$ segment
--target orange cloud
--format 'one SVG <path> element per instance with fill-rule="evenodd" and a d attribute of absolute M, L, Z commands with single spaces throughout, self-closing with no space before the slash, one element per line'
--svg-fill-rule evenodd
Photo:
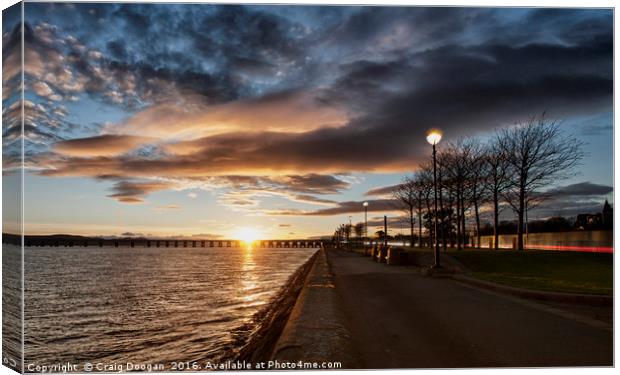
<path fill-rule="evenodd" d="M 343 107 L 325 104 L 316 97 L 316 93 L 303 91 L 287 91 L 261 97 L 222 104 L 210 105 L 192 97 L 156 104 L 138 113 L 123 123 L 106 127 L 107 131 L 121 134 L 146 135 L 164 138 L 192 139 L 219 134 L 235 132 L 276 132 L 301 133 L 322 128 L 331 128 L 344 126 L 348 120 L 348 115 Z M 193 151 L 188 144 L 170 146 L 168 150 L 182 154 Z"/>

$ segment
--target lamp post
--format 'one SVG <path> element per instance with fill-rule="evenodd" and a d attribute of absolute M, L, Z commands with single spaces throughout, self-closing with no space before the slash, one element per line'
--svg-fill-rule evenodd
<path fill-rule="evenodd" d="M 437 234 L 438 232 L 437 222 L 438 210 L 437 206 L 438 202 L 437 183 L 437 176 L 436 153 L 436 146 L 440 141 L 442 137 L 442 132 L 437 129 L 430 129 L 426 135 L 427 142 L 432 145 L 433 163 L 433 171 L 434 193 L 434 255 L 435 261 L 434 268 L 439 268 L 440 264 L 439 243 Z"/>
<path fill-rule="evenodd" d="M 367 215 L 368 207 L 369 203 L 366 201 L 367 202 L 363 202 L 363 206 L 365 211 L 365 223 L 364 232 L 365 242 L 368 238 L 367 225 Z"/>

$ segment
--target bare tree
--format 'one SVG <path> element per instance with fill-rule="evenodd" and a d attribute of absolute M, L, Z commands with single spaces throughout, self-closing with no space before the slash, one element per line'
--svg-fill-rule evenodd
<path fill-rule="evenodd" d="M 411 238 L 410 247 L 414 248 L 415 224 L 417 220 L 418 226 L 418 235 L 419 247 L 422 247 L 421 239 L 422 237 L 422 229 L 424 210 L 424 206 L 427 202 L 430 188 L 424 170 L 409 177 L 405 178 L 393 195 L 395 199 L 399 202 L 399 205 L 407 214 L 410 226 L 410 236 Z"/>
<path fill-rule="evenodd" d="M 508 164 L 504 152 L 500 149 L 498 142 L 492 141 L 487 146 L 484 159 L 487 171 L 487 178 L 484 180 L 486 189 L 490 197 L 493 207 L 493 226 L 494 240 L 493 242 L 495 250 L 499 248 L 499 235 L 498 231 L 500 208 L 500 198 L 505 192 L 508 186 Z"/>
<path fill-rule="evenodd" d="M 547 120 L 544 115 L 538 117 L 534 117 L 528 121 L 500 131 L 497 135 L 496 140 L 499 148 L 506 158 L 509 169 L 509 178 L 508 188 L 504 194 L 506 199 L 518 216 L 517 241 L 517 246 L 520 251 L 524 249 L 523 239 L 524 217 L 528 197 L 536 196 L 535 192 L 555 181 L 573 175 L 572 170 L 581 160 L 585 155 L 582 149 L 583 143 L 572 136 L 564 134 L 559 126 L 559 122 Z"/>
<path fill-rule="evenodd" d="M 486 153 L 484 148 L 477 138 L 470 141 L 471 152 L 469 156 L 470 160 L 470 197 L 474 210 L 474 214 L 476 229 L 476 246 L 480 247 L 481 238 L 480 231 L 481 227 L 480 218 L 480 207 L 488 201 L 488 192 L 485 188 L 485 181 L 487 180 L 489 171 L 488 166 L 485 162 Z"/>
<path fill-rule="evenodd" d="M 466 211 L 470 208 L 472 200 L 472 187 L 474 184 L 472 181 L 472 162 L 474 146 L 472 142 L 462 139 L 454 143 L 449 143 L 442 151 L 442 159 L 445 167 L 446 183 L 450 183 L 449 188 L 454 195 L 454 199 L 456 204 L 456 217 L 457 231 L 456 235 L 457 247 L 460 251 L 464 245 L 466 236 L 465 229 L 465 221 Z"/>

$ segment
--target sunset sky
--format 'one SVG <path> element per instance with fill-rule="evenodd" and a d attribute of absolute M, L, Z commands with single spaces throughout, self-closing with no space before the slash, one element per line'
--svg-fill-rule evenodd
<path fill-rule="evenodd" d="M 175 235 L 232 236 L 242 227 L 256 228 L 263 237 L 298 238 L 331 234 L 339 223 L 363 221 L 362 201 L 369 201 L 369 219 L 373 223 L 384 214 L 397 218 L 388 190 L 431 154 L 423 134 L 432 126 L 443 129 L 447 142 L 462 136 L 489 137 L 495 129 L 519 122 L 546 111 L 547 117 L 562 120 L 562 128 L 584 141 L 587 154 L 577 176 L 554 185 L 556 198 L 531 213 L 531 218 L 599 212 L 605 198 L 612 199 L 613 169 L 613 14 L 611 10 L 294 6 L 225 6 L 190 4 L 75 4 L 25 3 L 25 126 L 26 132 L 25 229 L 28 234 L 58 233 L 117 235 L 128 233 L 161 236 Z M 19 7 L 3 12 L 3 161 L 5 192 L 18 182 L 19 153 L 18 86 L 21 36 L 18 31 Z M 15 218 L 15 205 L 5 199 L 5 217 Z M 5 220 L 5 231 L 16 230 L 15 220 Z"/>

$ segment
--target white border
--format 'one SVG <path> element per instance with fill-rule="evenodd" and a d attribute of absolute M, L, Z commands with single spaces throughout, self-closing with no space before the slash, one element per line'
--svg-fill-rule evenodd
<path fill-rule="evenodd" d="M 202 1 L 193 1 L 155 0 L 153 1 L 119 1 L 121 2 L 164 3 L 220 3 L 225 4 L 238 3 L 261 4 L 304 4 L 327 5 L 376 5 L 443 6 L 490 7 L 554 7 L 615 8 L 615 1 L 605 0 L 553 0 L 521 1 L 493 0 L 476 0 L 472 1 L 462 0 L 441 1 L 435 0 L 418 1 L 342 0 L 325 0 L 303 1 L 298 0 L 278 1 L 273 0 L 251 1 L 224 1 L 220 0 Z M 501 369 L 449 370 L 415 370 L 416 374 L 448 374 L 457 371 L 461 373 L 473 374 L 479 371 L 492 374 L 496 373 L 513 375 L 520 374 L 535 374 L 539 373 L 554 374 L 570 374 L 615 373 L 615 369 L 587 368 L 574 368 L 532 369 Z M 616 96 L 617 80 L 614 80 L 614 186 L 620 186 L 620 176 L 617 172 L 618 160 L 618 155 L 615 151 L 615 146 L 618 142 L 620 135 L 615 129 L 615 124 L 618 117 Z M 614 209 L 614 234 L 619 233 L 620 227 L 620 215 L 617 209 Z M 6 0 L 0 0 L 2 10 L 16 3 L 16 1 Z M 0 366 L 0 375 L 15 374 L 15 372 L 3 366 Z M 614 74 L 616 66 L 615 52 L 619 46 L 618 41 L 614 38 Z M 614 235 L 614 248 L 619 250 L 620 239 Z M 614 345 L 614 359 L 618 358 L 618 346 Z M 614 15 L 614 35 L 618 25 L 618 20 Z M 614 303 L 614 322 L 618 317 L 618 312 Z M 413 373 L 414 370 L 391 370 L 400 372 Z M 340 373 L 361 373 L 361 371 L 340 371 Z M 614 270 L 617 269 L 618 261 L 614 255 Z M 77 0 L 64 2 L 95 2 L 93 1 Z M 389 370 L 377 370 L 378 373 L 387 373 Z M 617 280 L 614 278 L 614 287 L 617 291 Z M 616 192 L 614 188 L 614 208 L 616 201 Z M 23 220 L 23 197 L 22 193 L 22 222 Z M 42 2 L 44 1 L 32 0 L 28 2 Z M 23 276 L 22 278 L 22 294 L 23 292 Z M 116 2 L 114 1 L 98 1 L 102 2 Z M 0 210 L 3 205 L 0 200 Z M 23 266 L 23 252 L 22 254 L 22 268 Z M 252 370 L 250 373 L 259 373 Z M 23 52 L 22 54 L 22 67 L 23 65 Z M 22 174 L 22 187 L 23 185 L 23 172 Z M 614 344 L 616 343 L 614 331 Z M 0 154 L 0 164 L 2 159 Z M 0 194 L 2 189 L 0 185 Z"/>

